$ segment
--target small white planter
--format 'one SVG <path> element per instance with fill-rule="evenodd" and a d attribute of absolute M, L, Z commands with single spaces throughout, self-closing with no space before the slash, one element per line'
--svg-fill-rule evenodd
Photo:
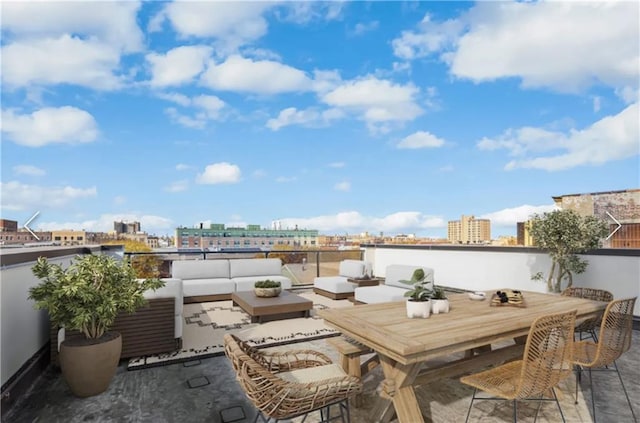
<path fill-rule="evenodd" d="M 448 313 L 450 307 L 448 299 L 431 299 L 432 307 L 432 313 L 435 314 L 444 313 Z"/>
<path fill-rule="evenodd" d="M 416 301 L 406 300 L 407 317 L 412 318 L 416 317 L 417 318 L 428 318 L 430 314 L 431 310 L 431 300 L 423 301 Z"/>

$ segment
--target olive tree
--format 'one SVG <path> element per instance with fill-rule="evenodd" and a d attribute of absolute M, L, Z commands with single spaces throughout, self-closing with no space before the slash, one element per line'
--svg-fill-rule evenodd
<path fill-rule="evenodd" d="M 531 220 L 530 232 L 536 246 L 546 251 L 552 260 L 551 268 L 546 279 L 548 290 L 552 292 L 561 292 L 563 281 L 567 281 L 567 287 L 571 287 L 573 282 L 573 274 L 581 274 L 587 269 L 588 261 L 580 258 L 577 254 L 600 247 L 602 240 L 608 233 L 608 228 L 605 222 L 594 216 L 582 216 L 572 210 L 557 210 L 540 215 L 536 213 Z M 532 277 L 536 280 L 544 280 L 544 275 L 540 272 Z"/>

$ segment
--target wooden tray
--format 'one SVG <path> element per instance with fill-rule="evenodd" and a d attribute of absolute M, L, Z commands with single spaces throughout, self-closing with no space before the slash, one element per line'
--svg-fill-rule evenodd
<path fill-rule="evenodd" d="M 522 307 L 520 308 L 526 307 L 526 301 L 521 293 L 517 294 L 513 294 L 513 290 L 507 289 L 497 290 L 509 293 L 508 294 L 509 301 L 505 303 L 500 302 L 500 298 L 497 293 L 497 291 L 492 294 L 490 301 L 490 306 L 495 307 L 505 306 L 518 307 Z M 518 298 L 522 301 L 515 302 L 511 301 L 515 298 Z"/>

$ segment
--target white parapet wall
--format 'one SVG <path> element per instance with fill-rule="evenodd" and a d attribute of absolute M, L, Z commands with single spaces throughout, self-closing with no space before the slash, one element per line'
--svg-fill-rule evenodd
<path fill-rule="evenodd" d="M 550 269 L 551 262 L 547 254 L 533 248 L 505 247 L 427 246 L 365 245 L 364 259 L 373 262 L 375 276 L 384 277 L 385 267 L 391 264 L 419 265 L 434 268 L 435 284 L 465 290 L 496 290 L 502 288 L 518 289 L 524 291 L 547 292 L 546 282 L 532 280 L 532 276 L 539 272 L 546 275 Z M 574 286 L 596 288 L 609 290 L 617 298 L 640 296 L 640 250 L 614 250 L 602 249 L 591 254 L 581 255 L 590 262 L 585 273 L 574 276 Z M 634 312 L 635 316 L 640 316 L 640 302 L 637 302 Z"/>

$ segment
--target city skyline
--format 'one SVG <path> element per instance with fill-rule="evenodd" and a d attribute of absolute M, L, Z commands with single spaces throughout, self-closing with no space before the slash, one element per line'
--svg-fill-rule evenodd
<path fill-rule="evenodd" d="M 107 233 L 116 221 L 138 221 L 148 234 L 173 235 L 175 228 L 220 223 L 230 226 L 257 224 L 267 229 L 273 221 L 326 234 L 358 233 L 413 234 L 422 237 L 447 238 L 447 223 L 468 215 L 491 220 L 491 236 L 516 235 L 516 223 L 554 208 L 553 196 L 630 189 L 640 186 L 639 86 L 640 42 L 639 4 L 635 2 L 415 2 L 283 2 L 128 2 L 2 2 L 2 163 L 0 191 L 2 218 L 17 220 L 21 227 L 36 211 L 40 213 L 30 226 L 34 230 L 75 229 Z"/>

